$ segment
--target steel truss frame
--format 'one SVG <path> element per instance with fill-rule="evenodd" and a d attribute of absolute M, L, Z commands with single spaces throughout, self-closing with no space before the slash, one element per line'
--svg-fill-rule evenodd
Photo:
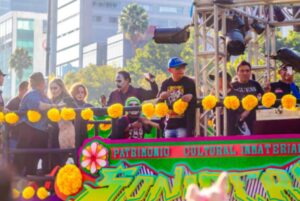
<path fill-rule="evenodd" d="M 213 83 L 207 76 L 212 73 L 217 77 L 219 70 L 227 72 L 226 29 L 226 19 L 231 11 L 239 14 L 239 15 L 259 22 L 265 24 L 265 32 L 261 35 L 257 35 L 252 29 L 252 39 L 247 45 L 246 52 L 248 52 L 248 61 L 252 61 L 253 70 L 259 70 L 265 72 L 263 77 L 269 81 L 274 80 L 276 75 L 275 70 L 275 60 L 271 59 L 271 55 L 276 55 L 275 32 L 275 28 L 279 27 L 295 25 L 300 25 L 300 10 L 293 16 L 288 14 L 294 6 L 300 6 L 300 0 L 233 0 L 232 4 L 219 3 L 222 1 L 204 0 L 194 0 L 193 20 L 194 32 L 194 70 L 197 93 L 197 97 L 203 97 L 209 94 L 212 89 L 215 91 L 215 95 L 219 98 L 219 82 L 216 78 Z M 223 133 L 223 135 L 227 135 L 227 126 L 226 109 L 217 106 L 215 113 L 216 118 L 214 135 L 219 136 Z M 200 113 L 199 108 L 196 114 L 196 135 L 208 135 L 207 125 L 209 112 Z M 274 18 L 274 6 L 280 6 L 286 18 L 283 22 L 277 22 Z M 260 46 L 258 41 L 263 39 L 265 46 L 265 55 L 261 55 L 258 50 Z M 220 130 L 220 118 L 221 110 L 223 110 L 224 116 L 223 127 L 223 131 Z M 223 73 L 223 86 L 227 86 L 226 73 Z M 262 57 L 266 63 L 259 65 L 258 62 Z M 223 87 L 223 94 L 227 94 L 226 87 Z M 268 14 L 264 11 L 268 9 Z M 298 18 L 294 16 L 299 16 Z"/>

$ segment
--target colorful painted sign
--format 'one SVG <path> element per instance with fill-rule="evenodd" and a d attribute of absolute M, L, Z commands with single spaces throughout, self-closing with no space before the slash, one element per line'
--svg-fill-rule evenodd
<path fill-rule="evenodd" d="M 78 192 L 68 197 L 67 200 L 85 201 L 128 200 L 184 200 L 185 193 L 188 186 L 193 183 L 203 188 L 211 185 L 222 171 L 227 171 L 229 175 L 229 183 L 228 196 L 230 200 L 300 200 L 300 134 L 273 135 L 242 137 L 215 137 L 201 138 L 141 140 L 110 140 L 97 137 L 85 141 L 79 152 L 79 166 L 82 170 L 83 180 L 82 186 Z"/>

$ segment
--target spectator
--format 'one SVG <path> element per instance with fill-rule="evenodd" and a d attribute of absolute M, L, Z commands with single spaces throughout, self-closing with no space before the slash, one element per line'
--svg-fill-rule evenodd
<path fill-rule="evenodd" d="M 260 99 L 264 92 L 262 88 L 259 83 L 253 80 L 251 80 L 251 64 L 245 61 L 243 61 L 238 65 L 237 69 L 237 73 L 238 81 L 237 81 L 233 83 L 232 84 L 233 89 L 237 91 L 240 94 L 241 98 L 245 97 L 245 96 L 250 94 L 255 96 Z M 251 111 L 246 111 L 242 109 L 241 109 L 239 117 L 240 126 L 241 125 L 245 122 L 250 130 L 251 133 L 253 133 L 253 128 L 254 122 L 256 119 L 256 114 L 255 109 Z"/>
<path fill-rule="evenodd" d="M 4 109 L 4 100 L 2 96 L 2 90 L 0 90 L 0 111 L 3 111 Z M 2 87 L 4 82 L 4 77 L 8 74 L 4 74 L 0 69 L 0 87 Z"/>
<path fill-rule="evenodd" d="M 105 107 L 107 103 L 107 100 L 105 95 L 101 95 L 99 99 L 99 104 L 102 106 L 100 107 Z"/>
<path fill-rule="evenodd" d="M 293 73 L 292 69 L 294 69 L 289 65 L 283 64 L 278 71 L 278 75 L 279 74 L 281 78 L 279 81 L 271 83 L 267 83 L 265 89 L 267 92 L 270 91 L 276 94 L 277 99 L 281 99 L 284 95 L 289 94 L 293 94 L 298 99 L 300 98 L 299 93 L 299 89 L 293 81 Z M 279 104 L 276 104 L 276 106 L 279 106 Z"/>
<path fill-rule="evenodd" d="M 112 133 L 111 138 L 112 139 L 142 139 L 144 138 L 144 134 L 150 132 L 152 127 L 155 127 L 159 129 L 159 124 L 156 123 L 151 121 L 146 118 L 140 116 L 140 111 L 129 111 L 128 110 L 127 115 L 125 115 L 117 121 L 117 127 L 116 132 Z M 126 100 L 125 106 L 132 106 L 130 107 L 140 106 L 140 100 L 135 97 L 131 97 Z"/>
<path fill-rule="evenodd" d="M 88 91 L 86 87 L 82 84 L 79 83 L 75 84 L 71 87 L 70 93 L 75 102 L 75 103 L 78 108 L 82 108 L 93 107 L 93 105 L 86 102 L 86 99 L 88 95 Z"/>
<path fill-rule="evenodd" d="M 227 135 L 230 136 L 239 134 L 239 132 L 237 129 L 236 125 L 238 121 L 238 111 L 232 110 L 227 110 Z M 226 73 L 227 85 L 227 96 L 237 96 L 239 99 L 240 95 L 240 94 L 232 88 L 231 81 L 232 79 L 230 74 L 228 73 Z M 224 98 L 225 96 L 221 93 L 223 93 L 223 73 L 221 70 L 218 75 L 219 79 L 219 88 L 220 96 Z M 220 122 L 221 129 L 220 127 L 222 133 L 223 131 L 223 125 L 224 117 L 223 110 L 220 117 L 221 121 Z M 214 80 L 215 78 L 215 76 L 213 75 L 209 75 L 210 79 Z"/>
<path fill-rule="evenodd" d="M 45 89 L 46 85 L 44 77 L 42 73 L 36 72 L 31 75 L 29 81 L 31 89 L 28 93 L 27 92 L 21 101 L 19 110 L 20 118 L 19 124 L 17 126 L 18 134 L 17 148 L 47 148 L 48 142 L 48 135 L 47 131 L 48 127 L 48 119 L 46 115 L 46 110 L 55 107 L 45 93 Z M 24 175 L 31 174 L 35 174 L 36 172 L 37 163 L 39 158 L 44 158 L 45 155 L 33 154 L 16 154 L 14 160 L 19 174 Z M 28 110 L 34 110 L 39 111 L 42 115 L 40 121 L 33 123 L 28 120 L 26 115 Z M 46 160 L 43 160 L 44 164 L 43 167 L 46 167 Z"/>
<path fill-rule="evenodd" d="M 165 123 L 165 129 L 164 134 L 166 138 L 177 137 L 182 137 L 193 136 L 194 129 L 195 125 L 195 113 L 196 95 L 195 84 L 193 80 L 185 75 L 186 63 L 178 57 L 174 57 L 169 60 L 168 65 L 168 70 L 171 74 L 171 77 L 165 80 L 162 84 L 159 94 L 159 101 L 167 100 L 170 111 L 166 118 Z M 173 103 L 181 98 L 184 101 L 190 103 L 187 109 L 183 115 L 178 115 L 172 111 Z"/>
<path fill-rule="evenodd" d="M 146 74 L 149 76 L 145 76 L 145 79 L 150 83 L 151 89 L 152 90 L 147 90 L 140 87 L 141 88 L 136 88 L 132 86 L 131 85 L 131 78 L 129 73 L 125 71 L 119 71 L 117 74 L 116 79 L 116 83 L 117 89 L 112 92 L 109 97 L 108 102 L 107 104 L 110 105 L 116 103 L 120 103 L 124 105 L 127 98 L 132 97 L 132 96 L 136 97 L 142 102 L 146 100 L 152 99 L 156 98 L 158 91 L 158 87 L 154 79 L 155 77 L 150 74 Z"/>
<path fill-rule="evenodd" d="M 53 80 L 52 80 L 50 84 L 50 95 L 52 103 L 74 108 L 76 107 L 76 103 L 75 102 L 69 94 L 62 80 L 57 78 Z M 54 137 L 54 146 L 57 147 L 59 141 L 59 147 L 62 148 L 74 148 L 75 146 L 75 129 L 74 125 L 72 121 L 66 121 L 62 119 L 58 123 L 58 130 L 59 128 L 58 137 Z M 58 132 L 54 132 L 55 135 Z M 58 142 L 55 140 L 58 139 Z"/>
<path fill-rule="evenodd" d="M 28 85 L 29 85 L 28 81 L 24 81 L 20 83 L 18 89 L 18 95 L 10 100 L 6 106 L 4 107 L 10 111 L 17 111 L 19 108 L 21 101 L 21 100 L 26 93 L 27 93 L 28 89 Z"/>

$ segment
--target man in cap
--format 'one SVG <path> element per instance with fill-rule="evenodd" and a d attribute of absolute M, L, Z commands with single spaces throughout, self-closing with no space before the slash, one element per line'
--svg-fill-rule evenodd
<path fill-rule="evenodd" d="M 293 69 L 290 65 L 284 64 L 282 65 L 281 65 L 279 71 L 278 69 L 278 74 L 279 74 L 281 78 L 279 81 L 271 83 L 267 83 L 265 89 L 266 91 L 270 91 L 276 94 L 277 99 L 281 99 L 284 95 L 288 94 L 292 94 L 298 99 L 300 98 L 298 85 L 296 86 L 293 80 Z M 276 104 L 277 107 L 280 104 Z"/>
<path fill-rule="evenodd" d="M 136 97 L 142 102 L 145 100 L 147 100 L 156 98 L 158 91 L 158 86 L 156 82 L 155 83 L 155 78 L 152 74 L 148 73 L 145 74 L 145 79 L 150 83 L 151 89 L 149 90 L 139 87 L 140 88 L 133 87 L 131 84 L 131 79 L 130 74 L 126 71 L 119 71 L 116 76 L 116 80 L 115 78 L 117 89 L 110 93 L 107 105 L 111 105 L 115 103 L 120 103 L 124 106 L 126 99 L 133 96 Z"/>
<path fill-rule="evenodd" d="M 158 97 L 160 101 L 167 101 L 170 111 L 165 120 L 165 129 L 164 134 L 165 138 L 173 138 L 193 136 L 195 125 L 195 116 L 196 94 L 195 84 L 194 80 L 186 76 L 185 75 L 185 70 L 187 65 L 188 64 L 178 57 L 172 57 L 168 63 L 168 71 L 171 73 L 171 77 L 165 80 L 162 84 Z M 180 115 L 176 114 L 172 109 L 173 107 L 173 103 L 179 99 L 183 99 L 181 100 L 190 104 L 184 114 Z"/>
<path fill-rule="evenodd" d="M 3 111 L 4 109 L 4 100 L 2 96 L 2 90 L 0 90 L 0 111 Z M 4 82 L 4 77 L 8 74 L 5 74 L 1 71 L 3 70 L 0 70 L 0 87 L 2 87 Z"/>
<path fill-rule="evenodd" d="M 150 132 L 152 127 L 156 127 L 158 130 L 160 125 L 148 119 L 141 116 L 140 110 L 135 110 L 133 111 L 128 111 L 127 114 L 120 118 L 117 122 L 117 127 L 116 131 L 112 133 L 111 138 L 112 139 L 143 139 L 145 134 L 146 133 Z M 126 100 L 125 105 L 127 107 L 137 107 L 141 105 L 141 104 L 139 99 L 135 97 L 130 97 Z"/>

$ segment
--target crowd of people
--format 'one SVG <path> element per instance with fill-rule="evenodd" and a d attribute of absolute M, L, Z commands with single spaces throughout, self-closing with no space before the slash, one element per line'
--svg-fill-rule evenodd
<path fill-rule="evenodd" d="M 150 91 L 140 87 L 132 87 L 130 74 L 125 71 L 119 71 L 116 76 L 116 89 L 111 92 L 107 101 L 105 96 L 101 96 L 101 103 L 104 108 L 115 103 L 120 103 L 124 105 L 133 107 L 140 106 L 144 101 L 153 99 L 157 102 L 166 102 L 169 108 L 169 112 L 164 118 L 153 120 L 149 120 L 142 115 L 140 110 L 135 111 L 133 110 L 126 112 L 123 117 L 119 118 L 114 126 L 116 126 L 110 136 L 111 139 L 142 139 L 153 127 L 162 132 L 164 138 L 175 138 L 190 137 L 194 136 L 195 130 L 195 110 L 197 102 L 196 89 L 195 83 L 193 79 L 185 75 L 187 64 L 180 58 L 174 57 L 169 60 L 167 70 L 171 75 L 163 82 L 160 89 L 155 81 L 155 76 L 149 73 L 145 74 L 145 78 L 150 84 Z M 20 116 L 20 120 L 16 125 L 8 127 L 10 138 L 10 148 L 47 148 L 49 144 L 49 136 L 51 139 L 51 147 L 64 148 L 75 148 L 75 131 L 74 122 L 70 121 L 61 120 L 57 123 L 49 122 L 46 112 L 53 107 L 58 108 L 68 107 L 75 108 L 89 108 L 94 106 L 86 102 L 88 94 L 88 90 L 83 84 L 79 83 L 74 84 L 68 92 L 63 80 L 56 78 L 49 83 L 48 94 L 46 89 L 47 83 L 42 73 L 37 72 L 32 74 L 28 81 L 20 82 L 18 95 L 11 99 L 5 106 L 2 96 L 0 96 L 0 105 L 2 111 L 17 111 Z M 252 68 L 250 63 L 243 61 L 237 66 L 236 75 L 236 79 L 233 81 L 230 74 L 226 73 L 227 85 L 227 95 L 234 95 L 241 99 L 247 95 L 251 94 L 259 98 L 266 92 L 273 91 L 279 100 L 284 94 L 293 94 L 295 97 L 300 98 L 299 89 L 293 81 L 293 71 L 289 65 L 282 65 L 278 71 L 281 77 L 278 82 L 268 83 L 263 87 L 256 81 L 252 79 Z M 237 110 L 227 110 L 227 135 L 250 135 L 253 131 L 253 126 L 256 116 L 255 110 L 247 111 L 241 107 Z M 17 154 L 13 159 L 18 172 L 22 174 L 35 174 L 37 160 L 45 156 L 35 154 L 28 158 L 23 154 Z M 179 99 L 189 104 L 184 113 L 179 115 L 172 110 L 173 103 Z M 33 123 L 28 120 L 26 114 L 27 110 L 37 110 L 41 112 L 42 116 L 40 121 Z M 223 89 L 223 72 L 218 73 L 220 98 L 225 97 L 222 93 Z M 3 85 L 3 80 L 6 75 L 0 71 L 0 85 Z M 224 115 L 220 115 L 222 131 Z M 67 156 L 60 156 L 58 160 L 65 160 Z M 212 74 L 210 79 L 216 79 Z M 46 162 L 47 158 L 42 161 Z"/>

